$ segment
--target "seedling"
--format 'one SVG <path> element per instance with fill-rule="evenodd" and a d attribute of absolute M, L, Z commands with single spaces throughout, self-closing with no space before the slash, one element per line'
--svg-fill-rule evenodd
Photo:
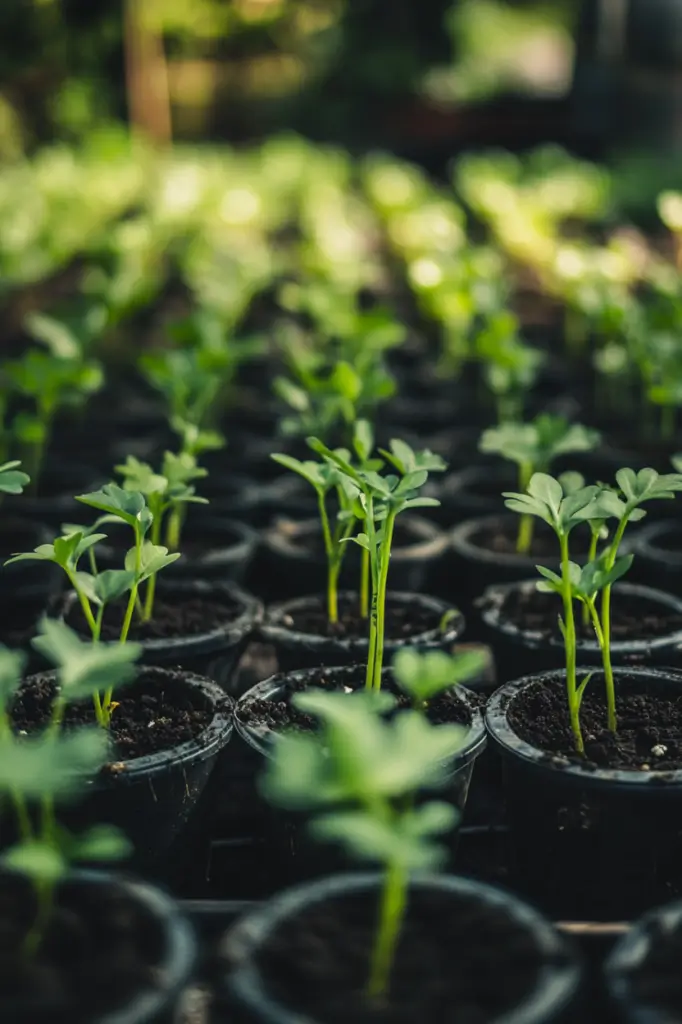
<path fill-rule="evenodd" d="M 476 352 L 483 365 L 484 379 L 494 398 L 499 424 L 522 419 L 526 395 L 535 383 L 544 360 L 543 354 L 538 350 L 524 343 L 520 336 L 518 319 L 511 313 L 505 310 L 499 310 L 488 315 L 475 340 Z"/>
<path fill-rule="evenodd" d="M 39 736 L 17 737 L 12 728 L 10 709 L 21 682 L 25 657 L 0 646 L 0 791 L 9 797 L 17 820 L 19 841 L 1 855 L 4 866 L 25 875 L 31 880 L 36 900 L 36 915 L 24 937 L 23 952 L 32 957 L 39 949 L 52 912 L 56 885 L 75 861 L 110 861 L 124 858 L 130 851 L 130 845 L 119 831 L 107 825 L 94 826 L 76 837 L 57 824 L 55 817 L 55 801 L 78 798 L 88 781 L 104 764 L 108 753 L 106 736 L 101 730 L 88 727 L 64 731 L 59 727 L 66 702 L 96 692 L 116 675 L 119 683 L 124 676 L 112 670 L 100 655 L 91 661 L 71 645 L 77 638 L 61 623 L 53 623 L 52 641 L 61 647 L 64 657 L 58 671 L 58 686 L 50 723 Z M 35 816 L 30 812 L 33 804 L 37 805 Z"/>
<path fill-rule="evenodd" d="M 485 453 L 497 454 L 518 465 L 518 491 L 525 491 L 533 474 L 537 472 L 548 473 L 556 459 L 563 454 L 592 450 L 599 442 L 600 436 L 598 432 L 577 424 L 570 424 L 562 417 L 543 413 L 530 423 L 519 423 L 509 422 L 484 431 L 479 442 L 479 450 Z M 532 547 L 534 519 L 532 515 L 521 515 L 516 548 L 518 553 L 527 554 Z"/>
<path fill-rule="evenodd" d="M 417 805 L 415 798 L 419 792 L 446 784 L 449 763 L 461 746 L 466 730 L 450 725 L 432 726 L 423 714 L 415 711 L 403 711 L 388 722 L 377 712 L 391 707 L 395 701 L 387 694 L 364 694 L 310 692 L 293 696 L 296 707 L 321 719 L 321 730 L 310 734 L 294 733 L 278 737 L 262 783 L 266 797 L 276 805 L 317 815 L 310 827 L 314 837 L 341 843 L 353 856 L 380 862 L 384 875 L 379 916 L 366 989 L 367 999 L 380 1000 L 386 996 L 406 911 L 410 872 L 434 869 L 445 861 L 445 852 L 435 838 L 453 828 L 459 819 L 453 805 L 438 801 Z"/>
<path fill-rule="evenodd" d="M 437 499 L 419 497 L 419 493 L 427 481 L 429 472 L 440 472 L 446 469 L 446 462 L 428 450 L 416 453 L 403 441 L 395 439 L 390 442 L 390 451 L 380 449 L 380 453 L 397 472 L 383 476 L 375 469 L 356 469 L 342 456 L 326 447 L 319 439 L 311 438 L 307 440 L 311 448 L 339 469 L 358 492 L 358 512 L 364 523 L 364 531 L 349 539 L 368 552 L 372 598 L 371 602 L 368 657 L 366 683 L 368 689 L 380 689 L 384 646 L 387 584 L 394 529 L 397 516 L 404 511 L 415 508 L 438 506 Z"/>
<path fill-rule="evenodd" d="M 15 495 L 21 494 L 30 482 L 30 477 L 19 469 L 21 462 L 16 460 L 0 464 L 0 495 L 9 494 Z"/>
<path fill-rule="evenodd" d="M 485 652 L 478 650 L 463 651 L 451 655 L 439 650 L 422 652 L 414 648 L 407 647 L 397 652 L 392 663 L 393 677 L 398 687 L 411 698 L 414 710 L 425 712 L 431 701 L 445 691 L 474 678 L 480 674 L 488 661 Z"/>
<path fill-rule="evenodd" d="M 560 623 L 566 654 L 566 674 L 569 715 L 577 751 L 584 754 L 584 744 L 580 724 L 580 707 L 585 690 L 591 678 L 591 673 L 577 685 L 577 643 L 573 603 L 577 599 L 587 607 L 601 651 L 605 680 L 608 728 L 615 733 L 617 726 L 615 688 L 611 655 L 611 594 L 613 584 L 627 572 L 632 562 L 632 556 L 619 556 L 619 550 L 628 523 L 641 520 L 647 514 L 641 506 L 650 500 L 671 498 L 682 489 L 682 476 L 675 474 L 661 476 L 652 469 L 645 469 L 637 473 L 630 469 L 620 469 L 616 475 L 619 491 L 603 486 L 580 487 L 576 489 L 545 474 L 533 474 L 526 494 L 505 493 L 507 507 L 514 511 L 539 517 L 552 527 L 559 541 L 561 556 L 561 571 L 559 575 L 544 567 L 537 567 L 544 580 L 538 585 L 541 590 L 557 592 L 562 598 L 564 613 Z M 592 530 L 591 554 L 595 554 L 598 540 L 605 521 L 612 518 L 619 522 L 614 535 L 603 552 L 582 568 L 569 558 L 569 536 L 574 527 L 582 523 L 589 523 Z M 602 596 L 599 615 L 594 604 L 599 592 Z"/>

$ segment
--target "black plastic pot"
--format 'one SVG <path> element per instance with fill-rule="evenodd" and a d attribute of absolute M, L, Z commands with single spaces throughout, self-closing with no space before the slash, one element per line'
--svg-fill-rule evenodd
<path fill-rule="evenodd" d="M 92 871 L 73 871 L 59 883 L 56 894 L 57 904 L 68 901 L 71 894 L 84 901 L 84 890 L 90 903 L 96 904 L 99 892 L 113 890 L 128 900 L 133 900 L 146 920 L 145 927 L 153 931 L 158 945 L 158 959 L 147 967 L 155 984 L 146 984 L 128 1004 L 102 1014 L 98 1013 L 87 1019 L 94 1024 L 167 1024 L 171 1020 L 179 1019 L 185 990 L 191 979 L 197 959 L 197 947 L 193 929 L 172 898 L 146 882 Z M 0 1018 L 10 1024 L 52 1024 L 61 1018 L 62 1007 L 57 1008 L 40 1000 L 40 992 L 35 992 L 35 1001 L 20 1004 L 0 999 Z M 106 957 L 106 950 L 102 949 L 102 957 Z"/>
<path fill-rule="evenodd" d="M 675 902 L 651 911 L 633 925 L 631 929 L 620 939 L 606 960 L 604 970 L 606 986 L 618 1020 L 626 1024 L 678 1024 L 682 1019 L 682 987 L 679 968 L 679 936 L 682 929 L 682 902 Z"/>
<path fill-rule="evenodd" d="M 75 500 L 75 496 L 96 490 L 106 481 L 96 469 L 79 463 L 51 459 L 45 463 L 40 479 L 38 494 L 34 496 L 26 492 L 22 495 L 12 496 L 11 512 L 13 516 L 46 524 L 59 532 L 63 523 L 92 523 L 96 517 L 96 512 Z"/>
<path fill-rule="evenodd" d="M 535 527 L 535 538 L 547 538 L 548 548 L 541 553 L 519 554 L 514 551 L 503 552 L 492 550 L 482 545 L 480 538 L 493 531 L 501 531 L 513 539 L 518 529 L 519 517 L 511 513 L 467 520 L 454 527 L 450 534 L 452 552 L 449 590 L 446 596 L 461 608 L 474 632 L 475 639 L 480 639 L 480 625 L 474 601 L 491 585 L 525 580 L 533 577 L 536 571 L 535 567 L 539 563 L 556 572 L 559 568 L 559 545 L 549 528 L 539 521 Z M 575 547 L 575 543 L 581 532 L 580 526 L 573 533 L 575 553 L 572 557 L 578 562 L 580 552 Z M 590 541 L 586 537 L 585 550 Z"/>
<path fill-rule="evenodd" d="M 247 915 L 228 932 L 222 944 L 222 952 L 227 962 L 226 989 L 251 1021 L 270 1024 L 319 1023 L 298 1008 L 281 1002 L 259 963 L 259 955 L 268 942 L 287 921 L 316 905 L 341 902 L 365 892 L 378 902 L 381 880 L 380 874 L 336 875 L 291 889 Z M 458 914 L 458 902 L 465 900 L 470 908 L 472 901 L 498 912 L 503 919 L 521 930 L 542 965 L 535 988 L 519 1003 L 494 1019 L 486 1018 L 490 1023 L 539 1024 L 565 1020 L 577 1001 L 581 983 L 581 968 L 571 947 L 539 913 L 513 896 L 479 882 L 452 876 L 423 875 L 411 879 L 411 892 L 429 890 L 438 893 L 442 900 L 444 913 Z M 493 984 L 495 964 L 490 967 Z"/>
<path fill-rule="evenodd" d="M 632 550 L 635 555 L 632 572 L 637 578 L 646 584 L 659 586 L 672 594 L 682 597 L 682 529 L 678 520 L 673 519 L 650 523 L 641 528 L 632 539 Z"/>
<path fill-rule="evenodd" d="M 496 585 L 488 588 L 479 602 L 485 632 L 483 636 L 494 652 L 498 684 L 532 674 L 565 668 L 565 651 L 561 635 L 550 636 L 540 631 L 520 630 L 515 623 L 502 617 L 503 603 L 507 594 L 517 589 L 523 592 L 536 591 L 537 578 L 516 583 Z M 682 627 L 667 635 L 647 640 L 638 640 L 636 634 L 626 640 L 613 639 L 611 645 L 613 665 L 671 665 L 677 663 L 682 647 Z M 619 597 L 641 600 L 643 615 L 646 607 L 679 616 L 682 624 L 682 600 L 662 591 L 620 581 L 614 588 L 612 608 L 616 607 Z M 595 637 L 589 640 L 581 639 L 578 643 L 578 659 L 581 664 L 592 667 L 602 665 L 601 651 Z M 556 595 L 547 595 L 547 599 L 556 602 L 557 618 L 562 608 L 560 598 Z M 576 615 L 580 615 L 580 609 L 576 606 Z"/>
<path fill-rule="evenodd" d="M 527 688 L 539 684 L 565 688 L 565 674 L 559 671 L 524 678 L 501 687 L 491 698 L 486 709 L 486 724 L 495 748 L 502 755 L 509 827 L 511 875 L 516 888 L 554 917 L 575 920 L 625 920 L 666 899 L 682 882 L 682 771 L 629 771 L 600 769 L 549 754 L 520 739 L 507 720 L 510 707 Z M 618 692 L 649 692 L 682 696 L 682 678 L 674 673 L 653 669 L 629 668 L 616 674 Z M 603 686 L 603 673 L 595 670 L 592 687 Z"/>
<path fill-rule="evenodd" d="M 261 558 L 254 564 L 248 585 L 268 603 L 317 593 L 326 589 L 327 563 L 321 543 L 321 529 L 319 518 L 297 522 L 282 519 L 264 533 Z M 435 525 L 422 517 L 407 514 L 398 518 L 396 525 L 396 537 L 392 550 L 388 584 L 392 590 L 417 593 L 421 591 L 431 592 L 429 581 L 449 546 L 449 537 Z M 360 577 L 360 550 L 357 545 L 351 544 L 345 558 L 340 578 L 340 588 L 348 590 L 357 588 Z"/>
<path fill-rule="evenodd" d="M 280 671 L 284 672 L 318 666 L 339 666 L 366 662 L 368 649 L 368 637 L 336 637 L 297 631 L 291 627 L 291 615 L 311 607 L 326 607 L 324 594 L 313 597 L 305 597 L 275 605 L 267 610 L 259 632 L 263 641 L 274 646 Z M 423 650 L 435 649 L 450 650 L 464 632 L 465 626 L 464 618 L 458 610 L 438 599 L 424 595 L 390 591 L 387 596 L 387 606 L 421 607 L 431 613 L 439 625 L 431 630 L 394 640 L 386 640 L 384 651 L 387 665 L 397 650 L 407 646 Z M 342 591 L 338 596 L 340 605 L 357 604 L 357 594 Z"/>
<path fill-rule="evenodd" d="M 157 876 L 167 870 L 173 876 L 175 864 L 164 861 L 172 849 L 177 857 L 177 842 L 195 814 L 208 781 L 232 735 L 234 702 L 214 681 L 180 669 L 153 668 L 154 680 L 168 692 L 177 694 L 184 702 L 190 698 L 194 706 L 210 711 L 212 716 L 208 724 L 196 738 L 169 749 L 125 761 L 109 762 L 89 785 L 87 795 L 77 806 L 63 810 L 64 819 L 80 827 L 98 822 L 118 825 L 131 840 L 134 850 L 132 864 L 137 871 L 154 867 Z"/>
<path fill-rule="evenodd" d="M 444 526 L 449 528 L 465 520 L 475 518 L 504 514 L 504 505 L 503 492 L 516 490 L 517 482 L 513 469 L 505 465 L 500 466 L 474 465 L 441 478 L 431 478 L 429 485 L 433 484 L 433 495 L 441 501 L 440 507 L 432 509 L 434 518 Z"/>
<path fill-rule="evenodd" d="M 262 758 L 269 758 L 276 733 L 266 725 L 255 725 L 245 720 L 244 711 L 254 702 L 273 700 L 281 701 L 298 691 L 321 685 L 319 667 L 286 673 L 280 673 L 255 685 L 239 699 L 235 708 L 235 726 L 238 733 L 252 751 L 256 751 Z M 485 748 L 486 736 L 479 704 L 465 687 L 457 686 L 452 691 L 456 698 L 464 704 L 469 714 L 469 725 L 465 741 L 450 765 L 447 785 L 440 793 L 441 798 L 451 801 L 460 813 L 464 813 L 475 762 Z M 309 877 L 313 874 L 324 874 L 346 864 L 334 852 L 309 843 L 305 830 L 305 819 L 291 814 L 290 820 L 296 851 L 297 863 L 292 866 L 297 877 Z M 324 671 L 327 685 L 356 689 L 364 685 L 365 665 L 336 666 Z M 392 677 L 390 668 L 385 668 L 382 675 L 384 686 L 390 686 Z M 457 830 L 451 836 L 450 852 L 453 859 L 456 853 Z M 261 765 L 251 760 L 257 772 Z"/>
<path fill-rule="evenodd" d="M 226 624 L 197 635 L 147 640 L 142 641 L 142 662 L 151 665 L 173 667 L 180 665 L 183 669 L 213 680 L 229 693 L 236 666 L 262 617 L 263 609 L 261 602 L 235 584 L 195 580 L 164 583 L 160 577 L 156 593 L 168 601 L 179 602 L 196 597 L 209 600 L 233 602 L 239 607 L 239 614 Z M 62 617 L 67 615 L 78 599 L 72 591 L 64 597 L 61 611 Z"/>
<path fill-rule="evenodd" d="M 245 523 L 213 514 L 195 518 L 190 516 L 182 532 L 181 556 L 163 571 L 163 580 L 193 580 L 242 582 L 255 553 L 259 538 L 257 531 Z M 129 545 L 128 528 L 126 528 L 124 545 L 120 550 L 110 547 L 104 542 L 97 547 L 98 566 L 102 569 L 109 568 L 121 568 Z"/>

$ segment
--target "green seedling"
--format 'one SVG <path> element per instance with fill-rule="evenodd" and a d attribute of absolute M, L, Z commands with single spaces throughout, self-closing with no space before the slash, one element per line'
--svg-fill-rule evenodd
<path fill-rule="evenodd" d="M 12 432 L 23 453 L 23 460 L 28 469 L 33 490 L 38 488 L 45 452 L 50 440 L 56 412 L 65 406 L 78 407 L 102 387 L 104 377 L 99 364 L 84 359 L 80 353 L 75 357 L 64 358 L 46 351 L 30 348 L 21 359 L 5 364 L 4 371 L 10 388 L 33 404 L 32 411 L 19 413 L 12 423 Z"/>
<path fill-rule="evenodd" d="M 16 460 L 0 464 L 0 495 L 8 494 L 15 495 L 22 494 L 24 490 L 30 482 L 30 476 L 19 469 L 21 462 Z"/>
<path fill-rule="evenodd" d="M 548 473 L 553 463 L 560 455 L 591 450 L 599 443 L 600 434 L 579 424 L 570 424 L 565 418 L 548 414 L 542 414 L 530 423 L 519 423 L 509 422 L 484 431 L 479 442 L 479 450 L 487 454 L 497 454 L 508 460 L 516 463 L 518 467 L 518 491 L 525 491 L 533 474 L 537 472 Z M 521 515 L 517 540 L 517 553 L 526 554 L 532 549 L 534 517 L 528 515 Z"/>
<path fill-rule="evenodd" d="M 417 805 L 415 798 L 419 792 L 446 784 L 448 765 L 461 746 L 467 730 L 451 725 L 432 726 L 421 712 L 405 711 L 386 721 L 378 711 L 393 706 L 392 697 L 381 693 L 382 703 L 377 705 L 377 694 L 342 694 L 310 692 L 293 697 L 296 707 L 321 719 L 321 730 L 308 734 L 286 734 L 278 737 L 261 786 L 270 802 L 287 809 L 308 811 L 317 815 L 310 827 L 314 837 L 341 843 L 351 855 L 381 863 L 384 875 L 377 928 L 366 985 L 367 999 L 376 1002 L 387 995 L 407 905 L 410 872 L 435 869 L 445 861 L 445 851 L 435 839 L 457 825 L 457 813 L 453 805 L 438 801 Z"/>
<path fill-rule="evenodd" d="M 544 361 L 543 353 L 524 343 L 520 336 L 519 320 L 511 313 L 505 310 L 499 310 L 488 315 L 475 340 L 475 348 L 478 359 L 482 362 L 484 379 L 493 396 L 499 424 L 522 419 L 525 397 L 535 383 Z"/>
<path fill-rule="evenodd" d="M 58 824 L 55 817 L 55 803 L 80 797 L 90 778 L 105 764 L 108 751 L 107 739 L 102 730 L 85 727 L 64 732 L 60 727 L 65 703 L 95 692 L 105 683 L 101 671 L 112 673 L 101 659 L 86 666 L 77 655 L 78 666 L 66 658 L 58 672 L 58 685 L 50 722 L 43 732 L 35 736 L 17 737 L 13 731 L 10 714 L 12 703 L 19 689 L 25 660 L 23 655 L 0 646 L 0 792 L 9 798 L 16 818 L 19 835 L 18 842 L 3 852 L 1 860 L 5 868 L 22 874 L 30 880 L 34 891 L 36 913 L 24 936 L 23 953 L 31 958 L 39 949 L 52 913 L 56 885 L 76 860 L 112 862 L 130 853 L 130 845 L 118 830 L 106 825 L 94 826 L 76 837 Z"/>
<path fill-rule="evenodd" d="M 397 516 L 409 509 L 438 506 L 437 499 L 420 497 L 419 493 L 427 481 L 430 472 L 442 472 L 447 468 L 445 462 L 438 456 L 429 451 L 415 452 L 403 441 L 395 439 L 390 442 L 390 451 L 380 449 L 380 453 L 396 472 L 383 476 L 375 469 L 356 469 L 345 459 L 325 446 L 319 439 L 309 438 L 308 445 L 339 469 L 358 493 L 358 517 L 363 520 L 365 530 L 348 539 L 368 553 L 372 597 L 369 624 L 369 648 L 366 683 L 368 689 L 380 689 L 384 646 L 387 585 L 394 529 Z"/>
<path fill-rule="evenodd" d="M 426 711 L 431 701 L 447 690 L 473 679 L 481 673 L 487 664 L 487 655 L 482 650 L 472 650 L 449 654 L 439 650 L 423 652 L 416 649 L 407 647 L 397 652 L 392 663 L 393 677 L 398 687 L 411 698 L 414 710 Z"/>

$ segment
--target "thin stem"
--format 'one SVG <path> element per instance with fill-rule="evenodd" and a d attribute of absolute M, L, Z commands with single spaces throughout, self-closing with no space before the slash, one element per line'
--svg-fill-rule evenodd
<path fill-rule="evenodd" d="M 31 927 L 24 938 L 23 947 L 24 956 L 28 959 L 33 959 L 41 945 L 52 912 L 54 888 L 54 882 L 38 879 L 34 883 L 34 890 L 37 902 L 37 909 L 36 916 Z"/>
<path fill-rule="evenodd" d="M 405 912 L 407 898 L 408 874 L 401 865 L 394 863 L 388 866 L 381 898 L 379 926 L 372 955 L 370 973 L 367 985 L 367 996 L 372 999 L 380 998 L 387 993 L 397 945 Z"/>
<path fill-rule="evenodd" d="M 580 725 L 577 695 L 576 664 L 576 635 L 572 591 L 569 570 L 569 560 L 568 537 L 565 533 L 560 536 L 561 555 L 562 594 L 564 611 L 564 622 L 565 634 L 564 639 L 566 659 L 566 680 L 570 722 L 578 753 L 584 753 L 584 744 Z"/>
<path fill-rule="evenodd" d="M 367 619 L 369 615 L 369 586 L 370 564 L 370 552 L 366 549 L 362 549 L 361 556 L 360 600 L 360 612 L 363 619 Z"/>
<path fill-rule="evenodd" d="M 131 588 L 129 599 L 119 639 L 119 643 L 126 643 L 131 624 L 133 614 L 138 596 L 139 583 L 136 581 Z M 135 529 L 135 566 L 136 580 L 139 575 L 141 566 L 141 554 L 142 538 L 138 529 Z"/>
<path fill-rule="evenodd" d="M 369 616 L 369 643 L 365 685 L 367 689 L 372 689 L 374 685 L 374 676 L 375 656 L 377 641 L 377 582 L 378 578 L 377 561 L 378 557 L 374 519 L 373 498 L 367 495 L 367 505 L 365 515 L 365 531 L 368 537 L 370 560 L 371 590 L 371 604 Z"/>
<path fill-rule="evenodd" d="M 176 505 L 172 510 L 168 518 L 166 530 L 166 546 L 170 552 L 175 552 L 179 549 L 180 543 L 181 532 L 183 521 L 183 512 L 180 506 Z"/>
<path fill-rule="evenodd" d="M 384 526 L 384 534 L 380 551 L 380 568 L 377 595 L 377 620 L 375 660 L 373 675 L 373 685 L 378 691 L 381 687 L 385 633 L 385 615 L 388 573 L 390 564 L 391 550 L 396 513 L 389 511 Z"/>
<path fill-rule="evenodd" d="M 617 722 L 615 688 L 611 651 L 611 596 L 613 584 L 608 584 L 602 592 L 601 611 L 601 625 L 603 637 L 602 646 L 602 659 L 604 671 L 607 706 L 607 721 L 609 732 L 617 732 Z M 611 570 L 615 563 L 620 545 L 630 516 L 625 515 L 619 524 L 612 543 L 609 549 L 605 566 L 607 571 Z"/>
<path fill-rule="evenodd" d="M 318 491 L 318 506 L 323 535 L 325 552 L 327 559 L 327 607 L 328 621 L 335 624 L 338 620 L 337 582 L 340 566 L 336 566 L 336 553 L 327 511 L 324 492 Z"/>
<path fill-rule="evenodd" d="M 96 639 L 97 627 L 95 618 L 92 612 L 91 606 L 87 597 L 78 586 L 75 575 L 71 570 L 66 569 L 67 576 L 80 603 L 85 618 L 92 635 L 93 639 Z"/>
<path fill-rule="evenodd" d="M 592 529 L 591 538 L 588 554 L 588 564 L 592 562 L 596 559 L 597 549 L 599 537 L 599 531 Z M 590 610 L 588 603 L 584 602 L 582 609 L 582 621 L 584 626 L 587 626 L 590 619 Z"/>

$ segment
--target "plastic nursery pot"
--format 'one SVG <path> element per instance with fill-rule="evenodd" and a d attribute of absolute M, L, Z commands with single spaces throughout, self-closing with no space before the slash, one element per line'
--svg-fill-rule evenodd
<path fill-rule="evenodd" d="M 309 596 L 281 603 L 267 609 L 259 633 L 263 641 L 274 646 L 280 671 L 284 672 L 316 666 L 338 666 L 366 662 L 368 650 L 368 624 L 358 617 L 358 594 L 344 591 L 338 594 L 340 617 L 343 623 L 345 609 L 352 614 L 356 624 L 362 626 L 362 635 L 330 635 L 327 630 L 326 596 L 322 595 Z M 399 648 L 409 646 L 424 650 L 434 649 L 449 650 L 461 637 L 465 629 L 465 621 L 460 612 L 440 599 L 424 595 L 389 591 L 387 598 L 387 619 L 390 627 L 392 612 L 396 615 L 401 628 L 408 627 L 411 622 L 417 624 L 414 630 L 405 629 L 397 638 L 387 638 L 384 650 L 387 665 Z M 295 628 L 297 620 L 310 622 L 309 628 Z M 320 626 L 318 632 L 310 628 L 315 621 Z"/>
<path fill-rule="evenodd" d="M 183 530 L 180 558 L 163 570 L 163 580 L 197 580 L 242 582 L 255 552 L 258 542 L 258 533 L 248 525 L 239 521 L 212 515 L 195 519 L 191 514 Z M 123 544 L 119 549 L 102 545 L 97 548 L 98 565 L 102 568 L 120 568 L 130 544 L 129 527 L 119 533 Z"/>
<path fill-rule="evenodd" d="M 441 505 L 433 510 L 433 518 L 444 526 L 451 527 L 465 520 L 504 513 L 504 505 L 503 492 L 516 490 L 517 480 L 512 468 L 508 467 L 474 465 L 448 475 L 443 478 L 433 478 L 433 494 L 440 500 Z"/>
<path fill-rule="evenodd" d="M 75 500 L 75 496 L 95 490 L 104 482 L 99 472 L 90 466 L 72 462 L 51 459 L 45 462 L 40 478 L 38 492 L 35 496 L 28 492 L 12 497 L 11 515 L 43 523 L 59 531 L 64 522 L 92 522 L 91 511 Z"/>
<path fill-rule="evenodd" d="M 160 688 L 168 704 L 184 709 L 190 708 L 207 712 L 207 722 L 197 736 L 173 747 L 125 760 L 110 761 L 91 783 L 85 800 L 63 812 L 64 820 L 74 822 L 78 827 L 96 822 L 111 823 L 121 827 L 134 846 L 133 864 L 136 869 L 174 867 L 161 863 L 179 838 L 193 816 L 209 779 L 233 732 L 233 700 L 213 681 L 183 670 L 143 667 L 138 674 L 138 680 L 148 680 L 153 689 Z"/>
<path fill-rule="evenodd" d="M 599 768 L 592 762 L 546 752 L 520 738 L 508 718 L 542 688 L 558 687 L 565 693 L 565 672 L 559 671 L 527 677 L 505 685 L 490 698 L 486 710 L 486 723 L 491 740 L 502 758 L 509 831 L 510 873 L 515 887 L 554 917 L 576 920 L 626 920 L 669 898 L 671 892 L 682 891 L 682 770 L 650 771 L 648 761 L 655 761 L 656 752 L 643 721 L 638 740 L 642 745 L 642 771 Z M 649 694 L 675 700 L 682 698 L 682 679 L 673 672 L 649 668 L 627 668 L 616 671 L 617 696 Z M 596 670 L 589 687 L 603 692 L 603 672 Z"/>
<path fill-rule="evenodd" d="M 249 581 L 250 587 L 267 601 L 279 601 L 324 591 L 326 587 L 327 561 L 324 553 L 319 518 L 298 522 L 280 520 L 264 533 L 262 558 L 259 562 L 257 575 L 255 565 Z M 396 522 L 389 577 L 389 586 L 397 591 L 418 593 L 422 590 L 430 593 L 429 578 L 449 547 L 449 537 L 434 524 L 422 517 L 407 514 L 398 518 Z M 340 579 L 341 588 L 348 589 L 357 587 L 360 577 L 360 549 L 352 543 L 345 557 Z"/>
<path fill-rule="evenodd" d="M 672 594 L 682 596 L 682 530 L 677 520 L 661 520 L 642 527 L 632 539 L 632 550 L 635 555 L 632 571 L 636 578 L 647 584 L 659 586 Z"/>
<path fill-rule="evenodd" d="M 128 639 L 142 643 L 142 660 L 144 664 L 164 666 L 180 666 L 184 669 L 210 678 L 230 692 L 236 667 L 263 614 L 262 603 L 235 584 L 195 580 L 165 582 L 159 577 L 153 618 L 149 625 L 141 627 L 134 620 Z M 65 596 L 61 616 L 70 623 L 70 612 L 75 616 L 74 626 L 85 633 L 86 629 L 75 593 L 70 592 Z M 102 638 L 106 641 L 106 615 Z M 118 639 L 117 628 L 111 639 Z"/>
<path fill-rule="evenodd" d="M 277 730 L 271 723 L 280 720 L 280 711 L 295 693 L 314 687 L 350 692 L 364 686 L 365 666 L 356 664 L 325 669 L 315 668 L 275 675 L 255 685 L 239 699 L 235 708 L 235 726 L 238 733 L 252 751 L 260 757 L 251 761 L 257 773 L 262 767 L 261 758 L 269 758 Z M 466 724 L 466 735 L 456 757 L 450 762 L 447 785 L 439 793 L 440 798 L 448 800 L 463 814 L 466 804 L 475 762 L 486 746 L 486 733 L 479 705 L 472 693 L 462 686 L 456 686 L 449 693 L 449 700 L 454 702 L 451 720 Z M 296 861 L 292 869 L 298 877 L 326 873 L 347 864 L 333 848 L 312 844 L 305 833 L 305 819 L 291 814 L 288 819 L 295 832 Z M 392 671 L 387 667 L 382 674 L 383 687 L 392 687 Z M 456 853 L 458 829 L 450 836 L 450 852 L 453 859 Z M 447 719 L 439 712 L 439 722 Z"/>
<path fill-rule="evenodd" d="M 562 606 L 558 595 L 538 592 L 537 578 L 517 583 L 495 585 L 487 589 L 478 604 L 485 632 L 485 640 L 494 651 L 497 679 L 500 684 L 524 676 L 565 667 L 565 651 L 558 624 Z M 682 600 L 662 591 L 630 583 L 619 582 L 614 587 L 611 610 L 612 633 L 611 652 L 613 665 L 672 665 L 677 663 L 682 646 Z M 591 625 L 587 625 L 578 643 L 578 662 L 586 666 L 602 666 L 602 655 Z M 576 603 L 576 624 L 582 627 L 582 608 Z M 513 617 L 515 608 L 521 617 Z M 529 629 L 529 623 L 537 624 Z"/>
<path fill-rule="evenodd" d="M 651 911 L 633 925 L 629 932 L 620 939 L 605 962 L 604 972 L 607 991 L 620 1021 L 626 1024 L 678 1024 L 682 1019 L 682 985 L 679 968 L 682 943 L 682 902 L 675 902 Z"/>
<path fill-rule="evenodd" d="M 159 1024 L 180 1018 L 185 993 L 198 957 L 195 934 L 173 899 L 148 883 L 98 872 L 73 871 L 58 883 L 52 921 L 47 928 L 42 948 L 37 954 L 35 971 L 23 958 L 17 969 L 28 992 L 11 996 L 5 988 L 0 996 L 0 1018 L 10 1024 L 49 1024 L 67 1019 L 72 1024 Z M 7 874 L 0 879 L 0 893 L 5 878 L 10 879 L 15 892 L 22 882 Z M 7 913 L 3 911 L 3 919 L 7 925 Z M 76 933 L 76 941 L 67 937 Z"/>
<path fill-rule="evenodd" d="M 0 517 L 0 608 L 11 607 L 16 601 L 29 600 L 46 603 L 52 595 L 60 589 L 63 573 L 59 566 L 39 561 L 24 561 L 7 565 L 3 563 L 14 554 L 31 551 L 40 544 L 48 543 L 54 538 L 54 531 L 46 525 L 16 516 L 11 505 L 5 500 L 3 512 Z"/>
<path fill-rule="evenodd" d="M 582 969 L 572 948 L 538 912 L 511 895 L 477 881 L 446 875 L 424 875 L 411 878 L 405 922 L 396 953 L 388 1009 L 383 1002 L 375 1017 L 421 1022 L 452 1019 L 452 1006 L 461 1008 L 462 1019 L 515 1024 L 544 1024 L 566 1020 L 579 999 Z M 225 961 L 225 995 L 258 1024 L 327 1024 L 356 1019 L 375 1020 L 363 997 L 380 896 L 380 874 L 337 875 L 290 889 L 244 917 L 224 935 L 221 951 Z"/>
<path fill-rule="evenodd" d="M 509 513 L 467 520 L 455 527 L 450 534 L 452 551 L 449 598 L 461 608 L 478 632 L 479 626 L 474 601 L 491 584 L 520 581 L 533 577 L 538 563 L 558 572 L 559 566 L 559 544 L 551 529 L 538 521 L 535 525 L 533 546 L 530 554 L 519 554 L 516 550 L 516 540 L 519 524 L 519 516 Z M 590 538 L 578 527 L 574 532 L 574 560 L 578 560 L 580 552 L 577 542 L 581 535 L 585 537 L 585 552 Z"/>

